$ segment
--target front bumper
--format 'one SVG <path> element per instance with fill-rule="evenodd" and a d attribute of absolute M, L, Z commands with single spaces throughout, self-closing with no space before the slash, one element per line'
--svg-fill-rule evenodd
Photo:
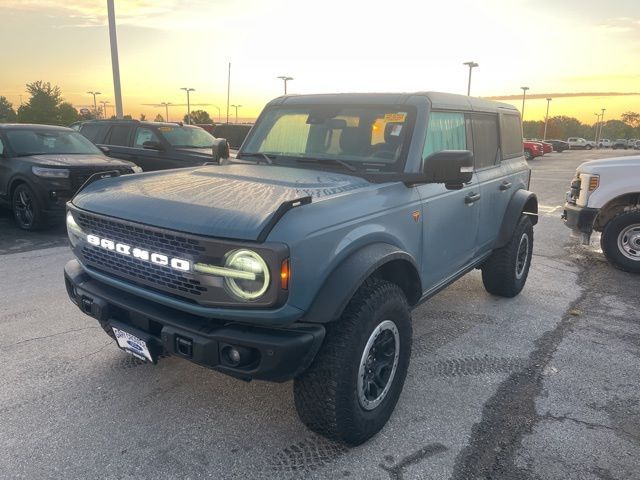
<path fill-rule="evenodd" d="M 322 325 L 298 323 L 271 328 L 251 325 L 214 318 L 207 318 L 166 306 L 115 288 L 90 277 L 77 260 L 70 260 L 64 268 L 65 283 L 70 299 L 86 314 L 98 320 L 103 327 L 107 329 L 114 325 L 130 330 L 133 334 L 144 334 L 156 352 L 164 352 L 184 358 L 201 365 L 244 380 L 257 379 L 280 382 L 296 377 L 310 365 L 324 338 L 325 329 Z M 230 346 L 238 347 L 247 353 L 248 362 L 239 366 L 228 365 L 222 351 Z"/>
<path fill-rule="evenodd" d="M 582 207 L 567 202 L 564 206 L 564 211 L 562 215 L 565 225 L 575 231 L 582 233 L 592 234 L 594 222 L 599 210 L 594 208 Z"/>

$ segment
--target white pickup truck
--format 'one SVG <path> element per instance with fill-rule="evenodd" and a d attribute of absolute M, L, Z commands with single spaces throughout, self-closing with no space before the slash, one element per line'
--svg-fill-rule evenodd
<path fill-rule="evenodd" d="M 623 157 L 589 161 L 582 164 L 576 169 L 576 175 L 571 183 L 564 208 L 563 218 L 567 226 L 582 236 L 583 243 L 588 244 L 593 230 L 601 232 L 601 247 L 608 260 L 615 266 L 626 271 L 640 273 L 640 156 Z"/>
<path fill-rule="evenodd" d="M 590 150 L 598 145 L 593 141 L 587 140 L 581 137 L 569 137 L 566 142 L 569 143 L 570 149 L 585 149 Z"/>

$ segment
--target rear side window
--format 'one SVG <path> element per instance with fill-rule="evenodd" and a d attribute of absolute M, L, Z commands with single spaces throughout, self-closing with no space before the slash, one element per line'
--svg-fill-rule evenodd
<path fill-rule="evenodd" d="M 126 125 L 114 125 L 111 129 L 108 145 L 124 146 L 129 146 L 129 142 L 130 134 L 131 127 Z"/>
<path fill-rule="evenodd" d="M 475 167 L 477 170 L 489 167 L 495 165 L 499 160 L 499 155 L 498 119 L 496 114 L 472 114 L 471 118 L 474 148 L 473 148 Z"/>
<path fill-rule="evenodd" d="M 105 138 L 107 133 L 109 129 L 109 125 L 99 124 L 85 124 L 80 127 L 79 132 L 88 139 L 92 142 L 98 144 L 105 143 Z"/>
<path fill-rule="evenodd" d="M 428 130 L 422 157 L 424 159 L 433 153 L 445 150 L 467 150 L 467 143 L 465 121 L 464 113 L 450 112 L 431 112 L 429 117 Z"/>
<path fill-rule="evenodd" d="M 522 132 L 520 118 L 518 115 L 511 115 L 505 114 L 500 116 L 501 143 L 501 147 L 503 158 L 511 158 L 517 156 L 521 156 L 523 153 Z"/>
<path fill-rule="evenodd" d="M 143 127 L 139 127 L 136 132 L 136 135 L 134 143 L 134 148 L 144 148 L 144 143 L 148 141 L 160 142 L 157 136 L 151 129 Z"/>

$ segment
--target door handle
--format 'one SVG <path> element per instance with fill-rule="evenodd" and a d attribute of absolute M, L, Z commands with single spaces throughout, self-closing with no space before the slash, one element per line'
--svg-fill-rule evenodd
<path fill-rule="evenodd" d="M 479 200 L 481 196 L 479 193 L 471 193 L 467 195 L 466 195 L 464 199 L 466 204 L 472 204 Z"/>
<path fill-rule="evenodd" d="M 503 181 L 499 188 L 501 191 L 505 191 L 511 188 L 512 185 L 513 184 L 507 181 Z"/>

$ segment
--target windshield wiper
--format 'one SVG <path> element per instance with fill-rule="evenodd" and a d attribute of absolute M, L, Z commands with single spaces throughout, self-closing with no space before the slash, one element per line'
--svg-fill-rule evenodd
<path fill-rule="evenodd" d="M 273 161 L 271 157 L 275 157 L 275 155 L 271 155 L 271 156 L 265 153 L 259 152 L 249 152 L 247 153 L 243 153 L 238 157 L 239 156 L 235 157 L 241 159 L 244 157 L 252 157 L 256 158 L 263 159 L 265 160 L 267 164 L 273 164 Z M 260 160 L 257 160 L 258 165 L 260 162 Z"/>
<path fill-rule="evenodd" d="M 301 163 L 307 163 L 328 164 L 339 165 L 353 172 L 357 171 L 357 168 L 343 160 L 331 158 L 316 158 L 300 157 L 296 157 L 294 161 Z"/>

